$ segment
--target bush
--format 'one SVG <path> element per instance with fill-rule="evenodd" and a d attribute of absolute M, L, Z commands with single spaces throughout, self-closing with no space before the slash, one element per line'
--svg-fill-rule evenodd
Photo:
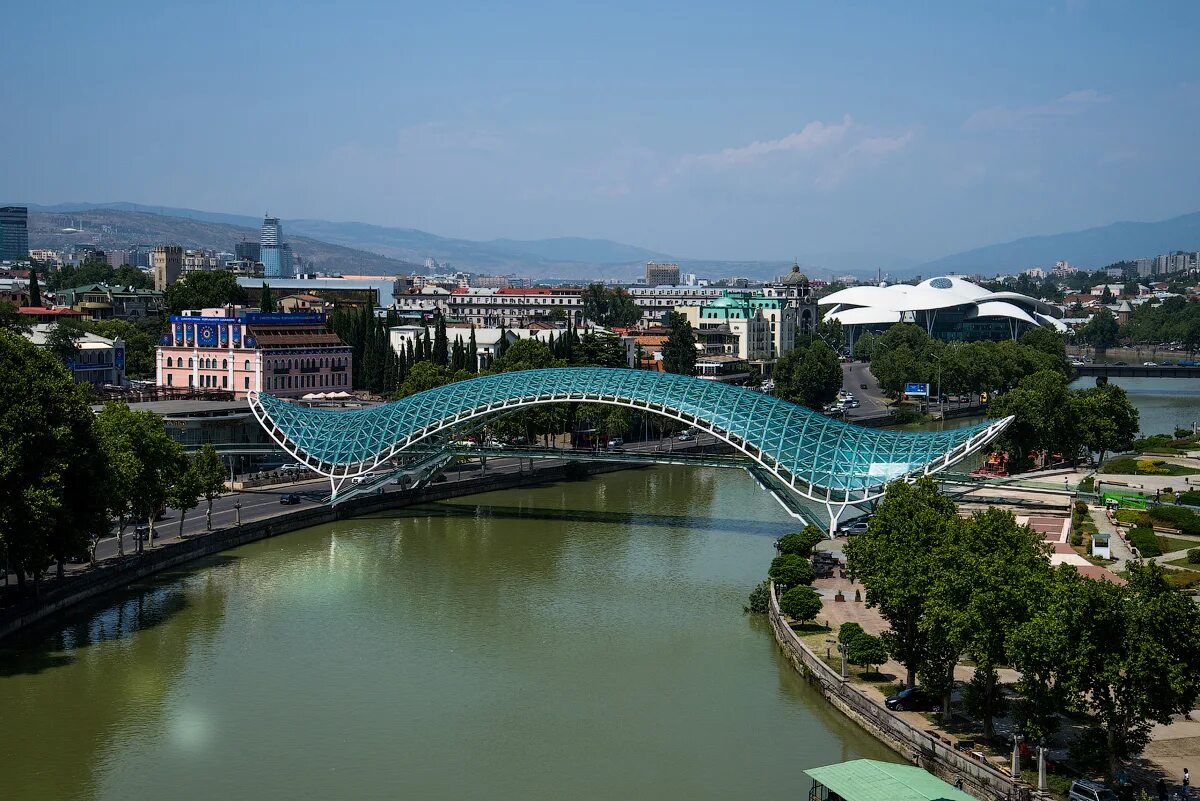
<path fill-rule="evenodd" d="M 1193 433 L 1191 429 L 1185 428 L 1175 428 L 1174 435 L 1177 439 L 1188 440 L 1192 437 Z"/>
<path fill-rule="evenodd" d="M 1083 531 L 1079 528 L 1073 528 L 1070 534 L 1070 544 L 1077 547 L 1083 545 Z"/>
<path fill-rule="evenodd" d="M 859 624 L 852 622 L 845 622 L 839 627 L 838 638 L 838 642 L 842 644 L 848 644 L 857 637 L 861 635 L 865 635 L 865 632 Z"/>
<path fill-rule="evenodd" d="M 815 577 L 811 564 L 808 560 L 794 554 L 785 554 L 777 557 L 772 561 L 768 573 L 769 578 L 777 584 L 785 588 L 790 588 L 811 584 Z"/>
<path fill-rule="evenodd" d="M 784 593 L 779 602 L 781 611 L 790 618 L 796 621 L 806 621 L 814 619 L 822 607 L 821 596 L 809 586 L 796 586 Z"/>
<path fill-rule="evenodd" d="M 1077 515 L 1081 517 L 1088 515 L 1089 508 L 1087 503 L 1078 499 L 1074 504 L 1074 510 Z"/>
<path fill-rule="evenodd" d="M 1146 475 L 1169 475 L 1171 471 L 1162 460 L 1136 460 L 1136 469 L 1139 474 Z"/>
<path fill-rule="evenodd" d="M 1162 553 L 1156 536 L 1151 528 L 1138 526 L 1129 530 L 1128 537 L 1130 544 L 1137 548 L 1140 557 L 1146 558 L 1158 556 Z"/>
<path fill-rule="evenodd" d="M 1147 513 L 1150 519 L 1163 526 L 1178 529 L 1184 534 L 1195 535 L 1200 535 L 1200 516 L 1188 509 L 1177 506 L 1154 506 L 1149 509 Z"/>
<path fill-rule="evenodd" d="M 1187 559 L 1190 564 L 1200 564 L 1200 548 L 1194 548 L 1187 551 Z"/>
<path fill-rule="evenodd" d="M 1089 476 L 1082 480 L 1078 486 L 1079 491 L 1089 493 L 1093 492 L 1095 489 L 1095 479 L 1093 476 Z"/>
<path fill-rule="evenodd" d="M 781 555 L 793 554 L 802 557 L 809 557 L 817 544 L 825 538 L 825 533 L 819 528 L 813 524 L 808 524 L 802 531 L 789 533 L 780 538 L 776 545 Z"/>
<path fill-rule="evenodd" d="M 764 614 L 768 612 L 770 603 L 769 598 L 769 582 L 763 581 L 758 584 L 751 592 L 748 599 L 748 605 L 744 607 L 744 613 L 751 614 Z"/>
<path fill-rule="evenodd" d="M 1180 494 L 1179 503 L 1195 506 L 1200 506 L 1200 491 L 1194 490 L 1188 490 Z"/>

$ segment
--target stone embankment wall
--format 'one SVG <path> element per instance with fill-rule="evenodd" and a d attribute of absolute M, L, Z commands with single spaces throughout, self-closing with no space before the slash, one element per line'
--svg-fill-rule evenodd
<path fill-rule="evenodd" d="M 831 704 L 873 736 L 914 764 L 951 783 L 961 778 L 967 791 L 979 799 L 1018 799 L 1049 798 L 1012 779 L 1010 775 L 955 749 L 926 731 L 913 726 L 866 697 L 817 656 L 795 633 L 782 616 L 772 584 L 769 617 L 776 641 L 789 661 Z"/>
<path fill-rule="evenodd" d="M 262 539 L 334 521 L 472 494 L 566 480 L 576 480 L 581 476 L 631 469 L 631 465 L 618 463 L 571 463 L 536 468 L 530 472 L 477 477 L 471 481 L 434 483 L 420 489 L 356 497 L 334 506 L 312 506 L 221 529 L 155 548 L 145 553 L 106 560 L 94 569 L 53 582 L 42 592 L 40 601 L 29 600 L 0 611 L 0 639 L 82 602 L 154 574 L 212 554 Z"/>

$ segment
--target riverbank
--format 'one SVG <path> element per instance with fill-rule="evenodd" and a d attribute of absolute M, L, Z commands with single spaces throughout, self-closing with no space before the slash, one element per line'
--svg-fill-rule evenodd
<path fill-rule="evenodd" d="M 39 598 L 21 601 L 0 611 L 0 640 L 32 625 L 43 622 L 76 605 L 149 576 L 228 549 L 309 527 L 360 516 L 489 491 L 581 480 L 596 475 L 620 470 L 635 469 L 640 465 L 596 462 L 568 462 L 561 464 L 535 464 L 522 472 L 486 475 L 473 475 L 450 481 L 436 482 L 416 490 L 399 490 L 356 497 L 333 506 L 279 507 L 280 511 L 260 519 L 218 528 L 212 531 L 156 545 L 142 554 L 108 557 L 89 569 L 70 572 L 64 578 L 44 581 Z"/>

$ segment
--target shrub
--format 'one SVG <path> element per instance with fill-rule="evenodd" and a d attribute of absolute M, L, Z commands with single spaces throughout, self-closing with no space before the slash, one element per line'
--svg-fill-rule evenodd
<path fill-rule="evenodd" d="M 815 577 L 811 564 L 808 560 L 794 554 L 787 554 L 776 557 L 772 562 L 768 572 L 769 579 L 786 588 L 791 588 L 811 584 Z"/>
<path fill-rule="evenodd" d="M 1073 528 L 1070 534 L 1070 544 L 1077 547 L 1083 545 L 1083 533 L 1081 529 L 1077 528 Z"/>
<path fill-rule="evenodd" d="M 1074 504 L 1074 512 L 1081 517 L 1087 515 L 1089 508 L 1087 503 L 1078 499 Z"/>
<path fill-rule="evenodd" d="M 1175 428 L 1174 435 L 1177 439 L 1187 441 L 1192 437 L 1193 433 L 1191 429 L 1183 428 Z"/>
<path fill-rule="evenodd" d="M 1093 476 L 1089 476 L 1082 480 L 1078 486 L 1079 491 L 1089 493 L 1094 491 L 1095 487 L 1095 479 Z"/>
<path fill-rule="evenodd" d="M 826 537 L 824 532 L 813 524 L 808 524 L 802 531 L 789 533 L 780 538 L 776 546 L 782 555 L 792 554 L 802 557 L 809 557 L 817 544 Z"/>
<path fill-rule="evenodd" d="M 1139 474 L 1146 475 L 1170 475 L 1170 469 L 1160 460 L 1136 460 L 1136 469 Z"/>
<path fill-rule="evenodd" d="M 888 655 L 887 648 L 881 638 L 864 633 L 860 633 L 847 644 L 846 658 L 849 663 L 869 668 L 880 665 L 887 661 Z"/>
<path fill-rule="evenodd" d="M 1187 570 L 1173 570 L 1169 569 L 1164 571 L 1164 577 L 1168 584 L 1177 589 L 1191 589 L 1200 583 L 1200 576 L 1195 571 Z"/>
<path fill-rule="evenodd" d="M 1200 506 L 1200 491 L 1194 490 L 1188 490 L 1180 494 L 1179 503 L 1196 506 Z"/>
<path fill-rule="evenodd" d="M 751 592 L 748 599 L 748 605 L 744 607 L 744 613 L 751 614 L 765 614 L 769 609 L 769 582 L 763 581 L 758 584 Z"/>
<path fill-rule="evenodd" d="M 1200 564 L 1200 548 L 1194 548 L 1187 551 L 1187 559 L 1190 564 Z"/>
<path fill-rule="evenodd" d="M 1200 516 L 1188 509 L 1177 506 L 1160 506 L 1151 507 L 1147 512 L 1149 519 L 1166 527 L 1175 528 L 1186 534 L 1193 535 L 1200 535 Z"/>
<path fill-rule="evenodd" d="M 838 638 L 838 642 L 842 644 L 847 644 L 857 637 L 866 633 L 859 624 L 852 622 L 845 622 L 839 627 Z"/>
<path fill-rule="evenodd" d="M 1106 474 L 1135 474 L 1137 471 L 1137 465 L 1135 460 L 1129 457 L 1119 457 L 1110 460 L 1101 467 L 1099 472 Z"/>
<path fill-rule="evenodd" d="M 1130 543 L 1137 548 L 1139 555 L 1144 558 L 1158 556 L 1162 553 L 1158 543 L 1158 540 L 1151 528 L 1138 526 L 1129 530 L 1128 537 Z"/>
<path fill-rule="evenodd" d="M 795 586 L 784 593 L 779 602 L 781 611 L 790 618 L 796 621 L 805 621 L 814 619 L 822 607 L 821 596 L 809 586 Z"/>

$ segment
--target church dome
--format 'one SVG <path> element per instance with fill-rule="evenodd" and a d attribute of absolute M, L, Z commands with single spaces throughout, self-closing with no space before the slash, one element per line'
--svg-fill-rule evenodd
<path fill-rule="evenodd" d="M 790 273 L 785 276 L 782 280 L 782 284 L 786 286 L 808 286 L 809 280 L 805 274 L 801 272 L 798 264 L 794 264 Z"/>

